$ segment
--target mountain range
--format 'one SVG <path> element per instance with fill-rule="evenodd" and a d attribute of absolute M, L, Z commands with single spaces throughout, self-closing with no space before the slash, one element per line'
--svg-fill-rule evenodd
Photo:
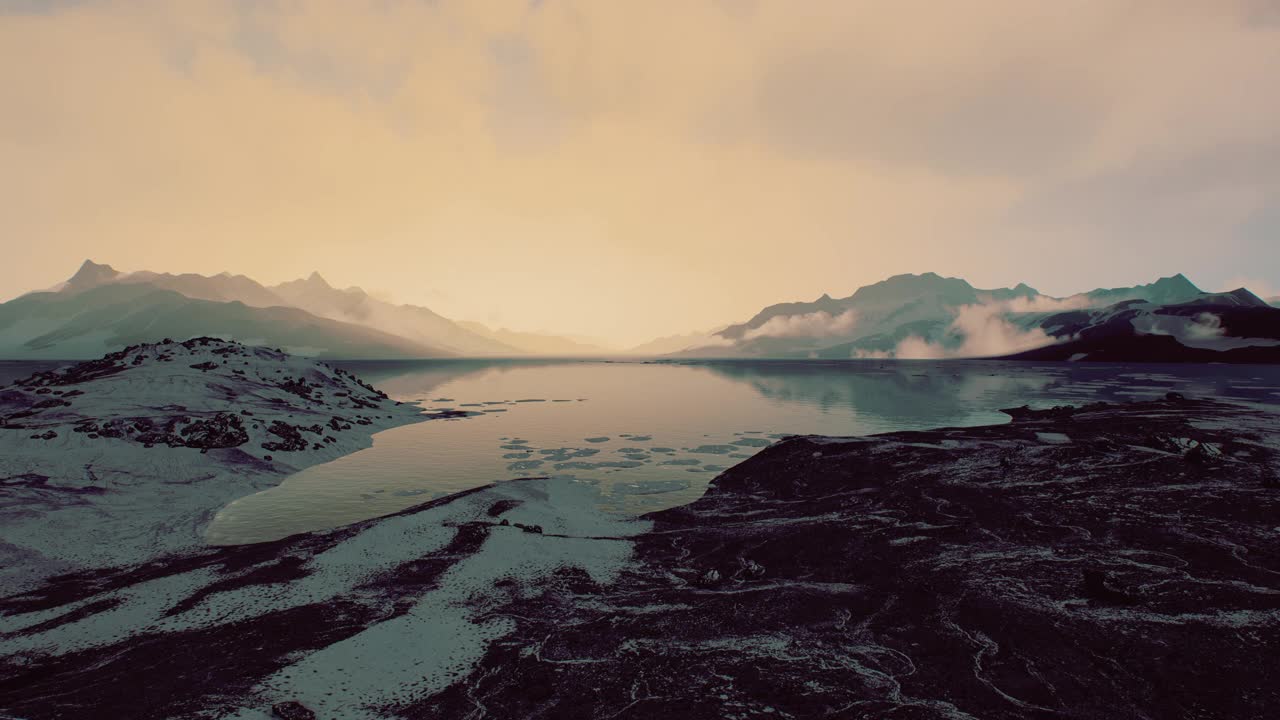
<path fill-rule="evenodd" d="M 861 288 L 844 299 L 824 295 L 811 302 L 794 302 L 768 306 L 744 323 L 728 326 L 701 344 L 677 351 L 678 356 L 932 359 L 951 357 L 1009 357 L 1044 360 L 1090 360 L 1280 361 L 1280 312 L 1243 287 L 1228 293 L 1205 293 L 1180 273 L 1148 284 L 1121 288 L 1100 288 L 1066 297 L 1050 297 L 1023 283 L 1011 288 L 978 289 L 961 279 L 928 273 L 899 275 Z"/>
<path fill-rule="evenodd" d="M 545 353 L 548 346 L 563 354 L 590 354 L 604 351 L 565 338 L 531 333 L 493 332 L 479 324 L 454 322 L 425 307 L 395 304 L 376 299 L 359 288 L 335 288 L 316 272 L 305 278 L 268 287 L 246 276 L 223 273 L 211 276 L 144 271 L 125 273 L 87 259 L 70 279 L 47 291 L 31 293 L 0 305 L 0 357 L 75 359 L 95 357 L 124 345 L 205 335 L 233 338 L 247 343 L 277 346 L 296 354 L 338 358 L 406 358 L 452 356 L 515 356 Z"/>
<path fill-rule="evenodd" d="M 931 273 L 896 275 L 837 299 L 825 294 L 811 302 L 787 302 L 766 307 L 747 320 L 718 330 L 662 337 L 631 349 L 627 354 L 680 357 L 881 358 L 1014 357 L 1026 359 L 1205 360 L 1280 361 L 1280 297 L 1265 301 L 1243 288 L 1226 293 L 1206 293 L 1181 274 L 1130 287 L 1096 289 L 1065 297 L 1052 297 L 1022 282 L 1010 288 L 979 289 L 964 280 Z M 426 307 L 396 304 L 375 298 L 359 288 L 335 288 L 318 274 L 268 287 L 246 276 L 124 272 L 87 260 L 71 278 L 56 287 L 0 304 L 0 357 L 20 359 L 76 359 L 96 357 L 126 345 L 199 336 L 214 336 L 282 348 L 296 354 L 335 358 L 386 359 L 453 356 L 602 355 L 611 351 L 591 342 L 552 334 L 522 332 L 447 318 Z"/>

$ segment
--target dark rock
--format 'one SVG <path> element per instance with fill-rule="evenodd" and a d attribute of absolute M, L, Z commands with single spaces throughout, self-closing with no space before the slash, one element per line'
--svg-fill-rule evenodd
<path fill-rule="evenodd" d="M 1194 400 L 1016 411 L 1010 425 L 900 433 L 853 439 L 791 437 L 716 477 L 701 500 L 645 516 L 653 530 L 633 540 L 635 564 L 610 585 L 566 591 L 551 578 L 541 593 L 523 593 L 495 614 L 514 619 L 517 629 L 493 646 L 472 673 L 438 695 L 396 709 L 404 717 L 461 717 L 480 704 L 490 717 L 780 717 L 1045 718 L 1138 717 L 1263 718 L 1280 704 L 1273 665 L 1257 658 L 1280 657 L 1280 634 L 1274 632 L 1280 587 L 1280 538 L 1272 531 L 1280 514 L 1280 495 L 1262 488 L 1280 460 L 1265 438 L 1280 422 L 1254 410 Z M 1190 463 L 1169 450 L 1168 438 L 1219 448 L 1230 463 Z M 532 705 L 526 687 L 540 686 L 542 668 L 557 672 L 552 694 Z M 1039 433 L 1065 433 L 1071 443 L 1046 446 Z"/>
<path fill-rule="evenodd" d="M 282 720 L 315 720 L 317 716 L 315 713 L 297 701 L 289 701 L 272 705 L 272 712 L 273 716 Z"/>
<path fill-rule="evenodd" d="M 32 408 L 37 409 L 41 409 L 66 406 L 70 406 L 71 403 L 61 399 L 54 398 L 44 400 L 33 403 Z"/>
<path fill-rule="evenodd" d="M 289 452 L 306 450 L 309 446 L 308 441 L 302 437 L 297 427 L 283 421 L 277 420 L 272 422 L 267 432 L 278 437 L 280 441 L 269 441 L 262 444 L 262 448 L 271 451 L 280 451 Z"/>
<path fill-rule="evenodd" d="M 1113 588 L 1106 574 L 1102 571 L 1094 569 L 1084 569 L 1083 574 L 1083 589 L 1086 596 L 1092 599 L 1114 604 L 1131 604 L 1136 602 L 1136 598 L 1124 592 Z"/>
<path fill-rule="evenodd" d="M 651 529 L 629 537 L 575 538 L 573 542 L 626 543 L 630 560 L 605 583 L 574 567 L 535 576 L 502 576 L 466 601 L 480 623 L 499 618 L 510 626 L 465 673 L 431 696 L 407 687 L 387 689 L 400 700 L 366 714 L 407 718 L 541 718 L 979 718 L 1001 720 L 1032 718 L 1271 718 L 1280 701 L 1272 658 L 1280 656 L 1280 537 L 1275 532 L 1280 494 L 1268 488 L 1280 464 L 1273 442 L 1280 420 L 1259 410 L 1194 400 L 1028 411 L 1009 424 L 851 438 L 792 437 L 720 474 L 696 502 L 643 516 Z M 217 717 L 285 667 L 404 613 L 500 533 L 508 494 L 474 489 L 396 513 L 402 519 L 470 497 L 477 501 L 448 544 L 389 565 L 371 557 L 373 574 L 319 602 L 285 608 L 269 603 L 205 627 L 152 624 L 146 634 L 60 654 L 35 652 L 0 658 L 0 713 L 39 720 L 67 717 Z M 219 592 L 306 578 L 316 556 L 387 521 L 377 519 L 248 546 L 204 548 L 133 567 L 72 574 L 20 595 L 0 598 L 0 617 L 42 610 L 52 624 L 110 610 L 113 597 L 137 597 L 151 580 L 195 571 L 208 582 L 171 601 L 180 613 Z M 1210 463 L 1188 462 L 1172 447 L 1214 447 L 1224 459 Z M 0 480 L 31 492 L 48 492 L 40 478 Z M 1066 434 L 1070 443 L 1046 444 L 1042 433 Z"/>
<path fill-rule="evenodd" d="M 219 413 L 210 418 L 195 421 L 180 430 L 186 446 L 204 449 L 237 447 L 249 441 L 249 437 L 241 422 L 239 416 L 228 413 Z"/>

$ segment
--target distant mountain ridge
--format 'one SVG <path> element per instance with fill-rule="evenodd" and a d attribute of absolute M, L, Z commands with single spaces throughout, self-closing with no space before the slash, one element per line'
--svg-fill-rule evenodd
<path fill-rule="evenodd" d="M 573 348 L 579 355 L 604 352 L 560 337 L 529 333 L 478 331 L 424 307 L 392 304 L 372 297 L 359 288 L 335 289 L 316 271 L 307 278 L 266 286 L 244 275 L 225 273 L 209 276 L 189 273 L 121 272 L 111 266 L 86 260 L 68 280 L 46 292 L 30 293 L 0 306 L 0 357 L 75 359 L 95 357 L 120 344 L 205 335 L 216 335 L 292 348 L 293 353 L 364 359 L 457 356 L 515 356 L 545 353 L 544 347 Z"/>
<path fill-rule="evenodd" d="M 470 321 L 458 321 L 459 325 L 476 334 L 530 354 L 566 356 L 587 356 L 609 354 L 610 350 L 600 345 L 582 341 L 572 338 L 542 333 L 521 332 L 503 328 L 492 329 L 482 323 Z"/>
<path fill-rule="evenodd" d="M 813 302 L 780 303 L 766 307 L 746 322 L 726 327 L 703 345 L 674 352 L 676 356 L 730 357 L 901 358 L 993 357 L 1018 354 L 1067 343 L 1091 323 L 1112 323 L 1112 315 L 1094 311 L 1137 302 L 1124 317 L 1138 335 L 1184 335 L 1174 342 L 1187 343 L 1199 354 L 1254 346 L 1269 347 L 1273 333 L 1258 323 L 1279 322 L 1266 303 L 1244 288 L 1225 293 L 1205 293 L 1181 273 L 1134 287 L 1096 289 L 1062 298 L 1045 295 L 1023 282 L 1011 288 L 979 289 L 964 280 L 931 273 L 898 275 L 860 288 L 846 298 L 833 298 L 826 293 Z M 1215 319 L 1190 328 L 1170 317 L 1198 317 L 1206 313 Z M 1246 316 L 1249 335 L 1233 334 Z M 1062 321 L 1067 316 L 1079 321 L 1075 326 Z M 1224 313 L 1232 316 L 1230 323 L 1223 321 Z"/>
<path fill-rule="evenodd" d="M 1101 309 L 1080 310 L 1054 315 L 1044 319 L 1040 326 L 1049 329 L 1053 342 L 1011 355 L 1013 359 L 1136 362 L 1223 362 L 1280 363 L 1280 308 L 1273 307 L 1245 288 L 1223 293 L 1204 293 L 1193 300 L 1164 304 L 1129 299 Z"/>
<path fill-rule="evenodd" d="M 931 273 L 898 275 L 859 288 L 842 299 L 825 294 L 812 301 L 778 303 L 764 308 L 747 320 L 715 331 L 663 337 L 635 347 L 628 353 L 689 357 L 888 358 L 998 357 L 1005 356 L 1070 359 L 1116 357 L 1118 343 L 1144 358 L 1161 354 L 1206 357 L 1205 352 L 1231 352 L 1234 359 L 1266 357 L 1270 350 L 1251 350 L 1280 344 L 1272 323 L 1280 323 L 1272 306 L 1244 288 L 1222 293 L 1205 293 L 1181 273 L 1132 287 L 1100 288 L 1065 297 L 1047 296 L 1024 282 L 1008 288 L 980 289 L 963 279 Z M 268 287 L 244 275 L 140 272 L 124 273 L 87 259 L 67 281 L 48 291 L 32 293 L 0 305 L 0 357 L 66 359 L 95 357 L 126 344 L 209 335 L 286 348 L 296 354 L 359 359 L 462 356 L 603 355 L 613 351 L 582 339 L 490 328 L 480 323 L 452 320 L 424 307 L 383 302 L 357 287 L 334 288 L 317 271 L 304 278 Z M 1188 352 L 1168 350 L 1170 341 Z"/>
<path fill-rule="evenodd" d="M 82 359 L 98 357 L 108 351 L 129 345 L 171 338 L 185 340 L 190 336 L 207 335 L 285 349 L 293 354 L 331 358 L 400 358 L 433 357 L 452 354 L 444 350 L 369 328 L 318 317 L 297 308 L 278 306 L 257 309 L 238 301 L 224 302 L 196 299 L 144 282 L 104 284 L 76 292 L 32 293 L 0 305 L 0 358 Z"/>
<path fill-rule="evenodd" d="M 438 345 L 460 355 L 518 355 L 522 352 L 515 347 L 476 333 L 424 307 L 409 305 L 398 305 L 373 298 L 359 288 L 338 289 L 333 287 L 316 271 L 307 278 L 278 284 L 269 289 L 285 304 L 300 308 L 319 316 L 372 327 L 422 343 Z"/>
<path fill-rule="evenodd" d="M 717 334 L 719 339 L 733 343 L 735 351 L 744 354 L 792 353 L 831 345 L 831 338 L 869 339 L 868 348 L 879 351 L 881 345 L 899 340 L 905 331 L 920 332 L 950 319 L 950 308 L 987 302 L 1039 297 L 1039 292 L 1022 282 L 1014 288 L 983 290 L 975 288 L 963 279 L 943 277 L 929 271 L 923 274 L 902 274 L 859 288 L 849 297 L 835 299 L 826 294 L 812 302 L 783 303 L 767 307 L 745 323 L 729 326 Z M 834 321 L 823 326 L 823 314 Z M 843 317 L 848 319 L 842 324 L 833 322 Z M 806 328 L 817 331 L 807 333 Z"/>

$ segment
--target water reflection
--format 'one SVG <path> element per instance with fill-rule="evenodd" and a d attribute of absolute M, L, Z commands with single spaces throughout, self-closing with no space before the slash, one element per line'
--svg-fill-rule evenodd
<path fill-rule="evenodd" d="M 712 361 L 671 363 L 525 360 L 436 360 L 344 364 L 396 399 L 420 402 L 426 408 L 470 409 L 480 414 L 463 420 L 430 422 L 390 430 L 376 436 L 374 447 L 298 473 L 275 488 L 234 502 L 218 515 L 208 533 L 211 542 L 249 542 L 338 525 L 398 510 L 432 497 L 507 478 L 532 475 L 561 475 L 598 485 L 603 508 L 636 514 L 696 500 L 713 476 L 787 434 L 856 435 L 896 430 L 1006 422 L 1000 408 L 1159 397 L 1173 389 L 1192 396 L 1230 398 L 1274 409 L 1280 400 L 1280 367 L 1036 365 L 975 361 Z"/>

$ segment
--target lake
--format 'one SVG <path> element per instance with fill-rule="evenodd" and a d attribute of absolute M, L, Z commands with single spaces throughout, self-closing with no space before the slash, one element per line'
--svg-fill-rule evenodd
<path fill-rule="evenodd" d="M 595 486 L 600 507 L 610 512 L 638 514 L 683 504 L 698 498 L 715 475 L 783 437 L 796 434 L 859 435 L 899 430 L 1008 422 L 1000 408 L 1157 398 L 1174 389 L 1191 397 L 1231 399 L 1273 410 L 1280 406 L 1280 366 L 1029 364 L 988 361 L 721 361 L 429 360 L 340 363 L 397 400 L 419 402 L 426 410 L 453 409 L 477 413 L 467 418 L 424 422 L 379 433 L 370 448 L 289 476 L 277 487 L 234 501 L 220 512 L 207 530 L 207 540 L 216 544 L 258 542 L 383 515 L 447 494 L 504 479 L 546 475 L 570 477 Z"/>

